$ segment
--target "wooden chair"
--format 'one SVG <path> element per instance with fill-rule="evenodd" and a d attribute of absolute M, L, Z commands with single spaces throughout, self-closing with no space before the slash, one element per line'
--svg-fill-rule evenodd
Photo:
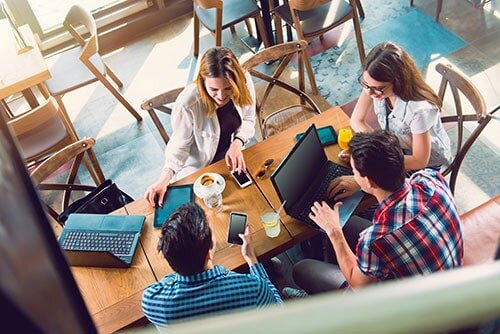
<path fill-rule="evenodd" d="M 308 64 L 309 60 L 307 54 L 307 42 L 302 40 L 293 42 L 283 43 L 260 51 L 241 64 L 253 77 L 268 82 L 263 96 L 257 102 L 256 110 L 258 122 L 264 139 L 282 131 L 293 125 L 313 116 L 321 112 L 315 103 L 305 92 L 305 87 L 303 70 L 304 64 Z M 271 93 L 278 90 L 281 87 L 280 95 L 286 92 L 293 94 L 301 102 L 276 110 L 267 107 L 268 103 L 277 97 L 271 97 Z M 299 63 L 298 75 L 299 87 L 298 89 L 279 79 L 281 75 L 290 61 L 295 55 Z M 274 74 L 269 75 L 258 70 L 256 67 L 276 59 L 280 60 Z M 290 98 L 286 97 L 287 103 Z"/>
<path fill-rule="evenodd" d="M 458 129 L 456 141 L 457 147 L 454 158 L 450 165 L 441 173 L 446 176 L 450 173 L 450 179 L 449 183 L 452 193 L 454 193 L 457 176 L 461 165 L 467 153 L 488 123 L 492 119 L 492 115 L 498 108 L 489 113 L 487 111 L 485 102 L 481 94 L 471 81 L 463 75 L 452 68 L 452 66 L 440 63 L 435 66 L 437 71 L 442 77 L 438 95 L 443 100 L 448 85 L 453 96 L 456 114 L 443 116 L 441 118 L 443 124 L 453 122 L 457 124 Z M 461 94 L 471 103 L 474 113 L 464 113 L 461 101 Z M 476 127 L 466 140 L 464 126 L 464 122 L 476 122 Z"/>
<path fill-rule="evenodd" d="M 92 149 L 96 141 L 92 138 L 85 138 L 67 146 L 50 157 L 34 169 L 30 174 L 33 182 L 37 187 L 39 191 L 63 191 L 63 196 L 61 206 L 59 210 L 57 210 L 45 203 L 48 214 L 57 221 L 59 215 L 70 203 L 71 195 L 73 191 L 82 191 L 89 192 L 95 189 L 97 186 L 75 184 L 77 173 L 85 154 L 86 154 L 97 177 L 96 185 L 99 185 L 105 181 L 104 176 Z M 48 178 L 68 162 L 72 162 L 71 167 L 66 182 L 62 183 L 44 183 Z"/>
<path fill-rule="evenodd" d="M 281 27 L 281 20 L 296 30 L 299 39 L 308 41 L 309 42 L 318 37 L 322 38 L 323 34 L 332 29 L 341 25 L 350 20 L 354 21 L 353 22 L 360 59 L 362 63 L 365 57 L 365 53 L 360 25 L 359 23 L 358 12 L 364 17 L 364 13 L 359 0 L 349 0 L 349 3 L 343 0 L 289 0 L 289 2 L 275 8 L 274 9 L 276 27 Z M 279 42 L 283 41 L 283 36 L 280 28 L 278 30 L 277 38 Z"/>
<path fill-rule="evenodd" d="M 169 137 L 158 116 L 156 112 L 162 112 L 166 114 L 170 115 L 172 111 L 171 104 L 174 103 L 178 96 L 184 88 L 183 87 L 177 88 L 161 94 L 152 98 L 146 100 L 141 104 L 141 108 L 147 111 L 152 119 L 166 145 L 169 141 Z"/>
<path fill-rule="evenodd" d="M 222 30 L 233 26 L 238 23 L 252 18 L 256 20 L 257 28 L 259 31 L 265 47 L 270 46 L 268 41 L 260 9 L 254 0 L 193 0 L 194 34 L 194 56 L 197 57 L 199 53 L 199 41 L 200 23 L 214 35 L 216 40 L 216 46 L 221 46 L 222 40 Z M 249 27 L 248 22 L 247 27 Z"/>
<path fill-rule="evenodd" d="M 438 22 L 439 22 L 439 18 L 442 8 L 443 0 L 436 0 L 436 4 L 435 21 Z M 414 4 L 414 0 L 411 0 L 410 3 L 410 4 L 413 8 Z"/>
<path fill-rule="evenodd" d="M 460 216 L 462 231 L 464 242 L 464 250 L 463 265 L 470 265 L 490 262 L 494 261 L 496 253 L 500 244 L 500 194 L 477 207 L 465 213 Z"/>
<path fill-rule="evenodd" d="M 78 42 L 79 46 L 47 59 L 52 78 L 45 82 L 49 93 L 57 99 L 62 108 L 65 108 L 61 97 L 66 93 L 94 82 L 100 81 L 139 122 L 143 119 L 118 90 L 110 81 L 107 76 L 109 76 L 115 82 L 118 87 L 123 87 L 123 83 L 118 78 L 103 61 L 99 53 L 96 23 L 90 12 L 78 5 L 74 5 L 70 9 L 65 18 L 63 25 L 70 32 L 74 39 Z M 89 34 L 88 38 L 84 39 L 83 35 L 78 28 L 79 25 L 83 25 Z"/>

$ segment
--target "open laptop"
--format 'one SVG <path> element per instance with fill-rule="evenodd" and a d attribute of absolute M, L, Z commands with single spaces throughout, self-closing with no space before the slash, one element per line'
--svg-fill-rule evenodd
<path fill-rule="evenodd" d="M 69 264 L 73 266 L 107 267 L 118 268 L 125 268 L 131 266 L 133 257 L 139 241 L 141 231 L 145 220 L 145 216 L 123 215 L 79 214 L 71 214 L 66 222 L 62 232 L 59 238 L 59 243 L 64 252 Z"/>
<path fill-rule="evenodd" d="M 281 203 L 286 200 L 284 207 L 288 215 L 316 228 L 319 228 L 309 217 L 310 210 L 315 201 L 325 201 L 333 207 L 334 201 L 328 198 L 327 194 L 328 186 L 335 177 L 353 174 L 351 170 L 328 160 L 320 141 L 315 125 L 313 123 L 270 177 Z M 343 204 L 340 209 L 339 213 L 341 226 L 343 227 L 359 203 L 363 196 L 363 192 L 359 191 L 347 198 L 342 200 Z"/>

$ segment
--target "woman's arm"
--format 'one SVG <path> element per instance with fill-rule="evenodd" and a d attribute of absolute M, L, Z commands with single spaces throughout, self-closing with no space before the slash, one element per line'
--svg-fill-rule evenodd
<path fill-rule="evenodd" d="M 369 132 L 373 131 L 372 127 L 367 124 L 366 120 L 367 114 L 371 110 L 373 103 L 372 98 L 363 90 L 360 95 L 356 104 L 352 115 L 350 121 L 350 125 L 352 129 L 356 132 Z"/>
<path fill-rule="evenodd" d="M 249 91 L 252 98 L 253 103 L 248 106 L 241 106 L 242 116 L 242 123 L 240 127 L 236 131 L 234 135 L 242 139 L 245 143 L 255 135 L 256 109 L 256 94 L 254 86 L 251 75 L 247 71 L 245 74 L 246 81 L 246 85 Z"/>
<path fill-rule="evenodd" d="M 404 164 L 405 170 L 415 170 L 425 168 L 429 162 L 431 150 L 431 139 L 430 130 L 427 130 L 426 132 L 418 134 L 412 134 L 412 155 L 404 155 Z"/>

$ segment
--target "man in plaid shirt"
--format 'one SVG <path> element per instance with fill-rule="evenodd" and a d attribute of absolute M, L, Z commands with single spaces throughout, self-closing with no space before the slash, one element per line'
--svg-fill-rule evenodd
<path fill-rule="evenodd" d="M 195 203 L 187 203 L 176 210 L 163 225 L 158 247 L 175 273 L 167 275 L 160 281 L 152 284 L 144 291 L 142 301 L 142 309 L 149 321 L 156 325 L 160 332 L 168 324 L 179 320 L 213 313 L 217 313 L 244 308 L 259 308 L 282 302 L 278 291 L 271 282 L 262 264 L 258 262 L 252 246 L 252 241 L 248 228 L 240 237 L 243 241 L 241 248 L 242 255 L 250 268 L 250 274 L 241 274 L 230 271 L 221 266 L 212 263 L 216 242 L 213 234 L 203 209 Z"/>
<path fill-rule="evenodd" d="M 310 218 L 318 224 L 326 233 L 333 247 L 338 265 L 312 260 L 303 260 L 294 267 L 293 274 L 295 282 L 308 293 L 315 293 L 350 286 L 354 288 L 374 282 L 425 274 L 449 269 L 462 265 L 463 243 L 459 218 L 453 198 L 446 182 L 437 170 L 427 169 L 414 173 L 409 180 L 405 180 L 404 157 L 397 137 L 387 132 L 381 130 L 370 133 L 360 133 L 354 136 L 349 145 L 354 176 L 347 176 L 335 179 L 329 187 L 329 194 L 338 194 L 336 200 L 344 198 L 360 188 L 375 197 L 379 203 L 371 222 L 359 217 L 352 217 L 343 229 L 340 227 L 338 210 L 342 203 L 336 203 L 333 209 L 324 202 L 320 203 L 316 202 L 311 209 Z"/>

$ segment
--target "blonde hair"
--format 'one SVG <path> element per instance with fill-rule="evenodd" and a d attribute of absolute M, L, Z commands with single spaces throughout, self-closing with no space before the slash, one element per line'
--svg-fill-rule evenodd
<path fill-rule="evenodd" d="M 211 116 L 216 110 L 218 106 L 213 99 L 208 93 L 204 84 L 205 78 L 223 78 L 227 80 L 232 90 L 233 97 L 232 98 L 234 104 L 238 106 L 245 106 L 253 104 L 253 99 L 248 89 L 244 72 L 235 55 L 230 49 L 223 47 L 215 47 L 206 51 L 202 57 L 197 77 L 195 81 L 203 105 L 208 116 Z"/>
<path fill-rule="evenodd" d="M 375 80 L 383 82 L 389 82 L 393 84 L 393 91 L 398 97 L 405 101 L 419 101 L 426 100 L 441 108 L 442 106 L 442 101 L 424 79 L 410 55 L 401 47 L 392 42 L 383 42 L 374 47 L 369 53 L 364 61 L 363 70 L 367 72 Z"/>

